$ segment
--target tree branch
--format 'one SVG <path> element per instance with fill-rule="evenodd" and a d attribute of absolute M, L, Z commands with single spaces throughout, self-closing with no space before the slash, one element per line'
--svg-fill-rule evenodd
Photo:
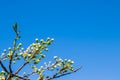
<path fill-rule="evenodd" d="M 72 72 L 65 73 L 60 75 L 57 75 L 60 73 L 57 73 L 50 78 L 49 78 L 46 80 L 51 80 L 57 78 L 70 74 L 74 73 L 75 72 L 76 72 L 82 68 L 82 65 L 81 67 L 77 69 Z"/>
<path fill-rule="evenodd" d="M 0 64 L 2 68 L 3 68 L 5 72 L 9 73 L 5 66 L 3 64 L 1 60 L 0 59 Z"/>
<path fill-rule="evenodd" d="M 14 31 L 16 34 L 16 36 L 14 40 L 13 47 L 13 52 L 11 56 L 10 55 L 10 60 L 8 65 L 9 67 L 10 73 L 13 73 L 11 65 L 12 65 L 13 55 L 14 55 L 16 50 L 16 46 L 17 40 L 18 40 L 20 36 L 19 37 L 19 33 L 17 29 L 18 25 L 17 27 L 17 23 L 15 23 L 13 27 Z M 10 77 L 11 77 L 11 76 L 10 75 Z"/>
<path fill-rule="evenodd" d="M 13 52 L 10 58 L 9 65 L 9 69 L 12 74 L 12 68 L 11 67 L 13 56 L 15 52 L 15 50 L 17 39 L 15 37 L 14 42 L 14 47 Z"/>
<path fill-rule="evenodd" d="M 9 73 L 10 75 L 11 76 L 17 77 L 23 80 L 31 80 L 29 79 L 24 77 L 14 74 Z M 11 78 L 10 76 L 7 80 L 11 80 Z"/>
<path fill-rule="evenodd" d="M 28 64 L 30 62 L 26 62 L 14 73 L 17 74 L 18 74 L 24 66 Z"/>

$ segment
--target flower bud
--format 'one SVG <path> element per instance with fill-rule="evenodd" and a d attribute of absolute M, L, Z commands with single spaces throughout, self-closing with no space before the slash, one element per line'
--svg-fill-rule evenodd
<path fill-rule="evenodd" d="M 6 49 L 4 49 L 5 54 L 6 53 Z"/>
<path fill-rule="evenodd" d="M 39 40 L 38 39 L 37 37 L 35 40 L 37 44 Z"/>
<path fill-rule="evenodd" d="M 54 39 L 54 38 L 52 38 L 51 40 L 53 43 Z"/>
<path fill-rule="evenodd" d="M 9 47 L 8 49 L 10 52 L 11 48 L 11 47 Z"/>
<path fill-rule="evenodd" d="M 48 37 L 47 40 L 48 42 L 50 39 L 50 37 Z"/>
<path fill-rule="evenodd" d="M 55 56 L 52 58 L 56 59 L 59 57 Z"/>
<path fill-rule="evenodd" d="M 43 40 L 42 38 L 40 41 L 41 43 L 45 41 Z"/>
<path fill-rule="evenodd" d="M 1 57 L 2 55 L 2 58 L 5 54 L 6 53 L 2 53 Z"/>
<path fill-rule="evenodd" d="M 45 51 L 48 51 L 48 48 L 46 48 Z"/>
<path fill-rule="evenodd" d="M 21 47 L 22 45 L 22 43 L 20 43 L 19 42 L 18 47 Z"/>
<path fill-rule="evenodd" d="M 21 48 L 22 52 L 24 49 L 25 48 Z"/>

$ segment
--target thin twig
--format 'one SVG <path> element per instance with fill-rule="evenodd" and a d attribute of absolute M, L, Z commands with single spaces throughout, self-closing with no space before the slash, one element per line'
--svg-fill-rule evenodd
<path fill-rule="evenodd" d="M 66 73 L 59 75 L 57 74 L 59 73 L 57 73 L 47 80 L 50 80 L 61 77 L 66 75 L 71 74 L 75 72 L 76 72 L 82 68 L 82 65 L 81 67 L 71 72 Z"/>
<path fill-rule="evenodd" d="M 5 70 L 4 71 L 8 73 L 8 71 L 4 65 L 3 64 L 1 60 L 0 59 L 0 63 L 1 67 Z"/>
<path fill-rule="evenodd" d="M 24 66 L 28 64 L 30 62 L 26 62 L 14 73 L 17 74 L 18 74 Z"/>
<path fill-rule="evenodd" d="M 12 68 L 11 67 L 13 56 L 15 52 L 15 50 L 17 39 L 15 37 L 14 42 L 14 47 L 13 52 L 10 58 L 9 65 L 9 69 L 12 74 Z"/>
<path fill-rule="evenodd" d="M 24 77 L 14 74 L 9 73 L 10 75 L 11 76 L 18 77 L 19 79 L 26 80 L 31 80 L 29 79 Z M 11 78 L 10 76 L 7 80 L 11 80 Z"/>
<path fill-rule="evenodd" d="M 17 22 L 13 27 L 16 34 L 16 36 L 14 40 L 13 47 L 13 52 L 11 56 L 10 55 L 10 60 L 8 65 L 9 67 L 10 73 L 13 73 L 11 65 L 12 65 L 13 56 L 14 56 L 16 49 L 16 44 L 19 37 L 19 32 L 17 30 Z M 10 77 L 11 79 L 11 74 Z"/>
<path fill-rule="evenodd" d="M 32 72 L 26 75 L 24 76 L 27 77 L 28 77 L 36 73 L 37 72 Z"/>

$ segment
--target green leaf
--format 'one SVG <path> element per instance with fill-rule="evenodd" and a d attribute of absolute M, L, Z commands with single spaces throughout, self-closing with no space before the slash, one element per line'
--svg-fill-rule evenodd
<path fill-rule="evenodd" d="M 16 22 L 13 26 L 14 31 L 17 33 L 17 30 L 18 26 Z"/>

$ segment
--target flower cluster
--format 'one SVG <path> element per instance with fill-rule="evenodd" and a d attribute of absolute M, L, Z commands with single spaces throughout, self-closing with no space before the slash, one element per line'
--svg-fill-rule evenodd
<path fill-rule="evenodd" d="M 68 60 L 66 59 L 59 58 L 56 56 L 54 56 L 54 58 L 55 62 L 50 65 L 52 66 L 48 67 L 48 66 L 46 67 L 50 70 L 53 70 L 57 68 L 58 66 L 59 69 L 57 70 L 61 73 L 67 72 L 69 70 L 73 71 L 74 70 L 72 64 L 75 62 L 69 59 Z"/>
<path fill-rule="evenodd" d="M 43 77 L 44 79 L 43 73 L 48 70 L 49 71 L 57 70 L 57 75 L 65 73 L 69 71 L 74 71 L 72 64 L 75 62 L 69 59 L 63 59 L 56 56 L 53 57 L 55 61 L 55 62 L 52 63 L 52 61 L 47 62 L 49 63 L 44 62 L 44 66 L 42 66 L 39 68 L 38 69 L 35 65 L 39 63 L 42 58 L 45 58 L 45 54 L 44 56 L 43 51 L 48 51 L 48 47 L 54 40 L 53 38 L 49 38 L 49 37 L 45 40 L 41 39 L 40 41 L 37 37 L 35 40 L 35 43 L 33 43 L 29 46 L 28 47 L 26 50 L 23 48 L 22 47 L 22 43 L 19 43 L 16 48 L 11 48 L 9 47 L 7 52 L 6 48 L 1 55 L 0 58 L 1 60 L 5 60 L 10 59 L 11 61 L 11 56 L 13 56 L 12 62 L 15 63 L 16 63 L 16 60 L 21 60 L 22 57 L 26 62 L 30 63 L 28 64 L 32 64 L 31 66 L 33 70 L 33 73 L 37 73 L 39 76 L 38 80 L 44 80 Z M 4 76 L 0 76 L 0 80 L 4 80 Z M 0 74 L 4 75 L 4 72 L 1 72 Z M 7 54 L 7 55 L 4 54 L 8 53 Z"/>
<path fill-rule="evenodd" d="M 25 50 L 22 46 L 22 43 L 17 43 L 18 39 L 20 39 L 20 31 L 18 30 L 18 26 L 16 22 L 13 26 L 14 31 L 16 35 L 16 36 L 13 43 L 13 47 L 9 47 L 8 49 L 4 49 L 1 55 L 0 56 L 0 67 L 1 67 L 3 71 L 0 72 L 0 80 L 30 80 L 30 76 L 33 74 L 38 74 L 39 76 L 37 80 L 53 80 L 54 78 L 58 78 L 65 75 L 70 74 L 77 71 L 78 70 L 80 69 L 74 70 L 73 63 L 75 62 L 69 59 L 63 59 L 56 56 L 52 57 L 54 58 L 54 62 L 50 61 L 48 63 L 44 62 L 44 65 L 39 67 L 39 69 L 37 64 L 41 61 L 41 59 L 45 58 L 46 56 L 47 55 L 43 54 L 44 51 L 48 51 L 48 46 L 52 44 L 54 40 L 53 38 L 49 38 L 49 36 L 45 41 L 44 39 L 38 40 L 40 39 L 36 38 L 34 43 L 30 44 Z M 26 65 L 30 64 L 28 65 L 30 65 L 33 71 L 30 73 L 25 73 L 25 70 L 23 74 L 24 75 L 21 75 L 19 74 Z M 18 60 L 22 60 L 22 61 L 24 60 L 23 64 L 17 67 L 19 68 L 15 71 L 14 69 L 13 71 L 13 63 L 14 65 L 16 64 Z M 53 75 L 52 76 L 47 74 L 47 75 L 44 74 L 48 71 L 49 72 L 53 71 Z M 3 63 L 3 61 L 7 61 L 5 62 L 9 65 L 7 66 L 6 67 Z M 57 73 L 54 73 L 55 72 Z"/>
<path fill-rule="evenodd" d="M 16 60 L 20 60 L 23 56 L 24 60 L 25 60 L 29 62 L 31 61 L 35 64 L 39 64 L 37 63 L 43 58 L 45 58 L 45 54 L 44 56 L 43 51 L 48 51 L 48 45 L 49 45 L 55 40 L 53 38 L 49 38 L 49 36 L 46 40 L 46 41 L 42 39 L 40 40 L 39 41 L 36 37 L 35 42 L 36 43 L 33 43 L 29 46 L 28 47 L 25 51 L 24 48 L 21 48 L 22 44 L 23 43 L 19 43 L 17 47 L 15 48 L 15 52 L 16 51 L 14 55 L 13 54 L 14 53 L 13 49 L 9 48 L 8 49 L 8 53 L 6 50 L 5 48 L 4 53 L 2 53 L 0 58 L 4 60 L 9 59 L 11 59 L 12 54 L 13 55 L 13 57 L 12 61 L 14 64 Z M 5 56 L 6 53 L 8 54 L 6 55 Z"/>
<path fill-rule="evenodd" d="M 35 67 L 37 66 L 32 66 L 32 67 L 34 71 L 33 72 L 37 73 L 39 76 L 38 80 L 42 78 L 43 78 L 44 73 L 43 75 L 43 73 L 48 70 L 50 71 L 57 70 L 57 75 L 65 73 L 69 71 L 70 69 L 70 71 L 74 71 L 72 64 L 75 62 L 69 59 L 68 60 L 66 59 L 59 58 L 56 56 L 54 56 L 54 58 L 55 62 L 53 64 L 50 60 L 48 63 L 44 62 L 44 66 L 42 66 L 39 68 Z"/>
<path fill-rule="evenodd" d="M 5 80 L 5 77 L 4 76 L 0 76 L 0 80 Z"/>
<path fill-rule="evenodd" d="M 1 71 L 0 74 L 0 80 L 5 80 L 5 74 L 7 74 L 3 71 Z"/>
<path fill-rule="evenodd" d="M 42 39 L 40 41 L 37 39 L 36 38 L 35 43 L 32 43 L 25 51 L 21 50 L 20 54 L 26 61 L 30 62 L 31 60 L 34 64 L 38 64 L 38 62 L 43 58 L 45 58 L 45 54 L 44 56 L 43 51 L 48 51 L 48 45 L 49 45 L 55 40 L 52 38 L 47 38 L 47 40 L 46 41 Z"/>

